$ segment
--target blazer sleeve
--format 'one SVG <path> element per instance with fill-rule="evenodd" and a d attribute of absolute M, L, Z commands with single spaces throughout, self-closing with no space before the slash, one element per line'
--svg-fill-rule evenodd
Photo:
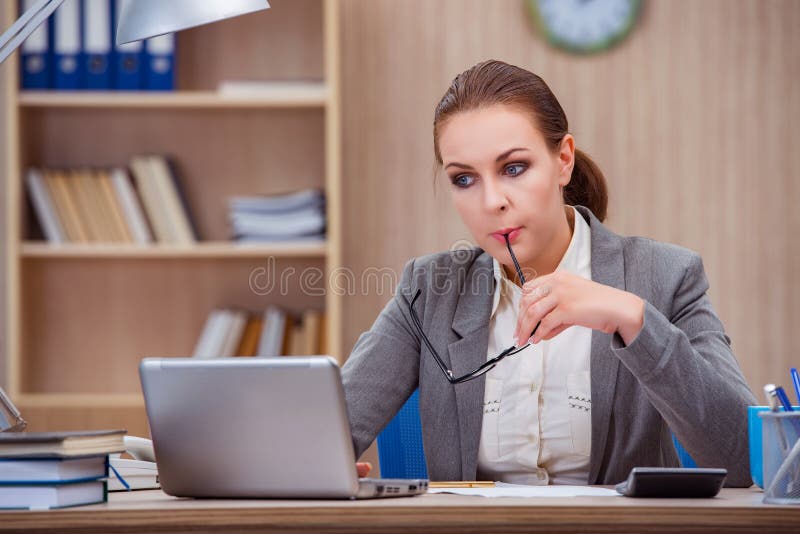
<path fill-rule="evenodd" d="M 365 451 L 384 427 L 399 410 L 418 385 L 420 340 L 411 321 L 403 294 L 410 300 L 413 295 L 411 289 L 414 276 L 414 258 L 405 264 L 405 266 L 395 293 L 376 319 L 370 330 L 361 334 L 342 370 L 342 379 L 355 452 L 357 459 Z M 414 307 L 418 314 L 424 305 L 424 290 Z"/>
<path fill-rule="evenodd" d="M 728 470 L 727 485 L 747 487 L 752 484 L 749 467 L 747 420 L 747 406 L 756 403 L 731 350 L 730 339 L 724 332 L 723 326 L 713 309 L 706 293 L 709 286 L 700 256 L 693 254 L 673 298 L 673 304 L 669 319 L 650 303 L 645 303 L 643 328 L 629 346 L 625 346 L 618 334 L 612 337 L 612 351 L 638 380 L 650 401 L 662 416 L 683 446 L 700 466 L 724 467 Z"/>

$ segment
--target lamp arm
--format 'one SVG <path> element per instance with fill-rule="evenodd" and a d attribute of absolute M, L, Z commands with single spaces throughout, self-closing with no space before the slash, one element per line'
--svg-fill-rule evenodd
<path fill-rule="evenodd" d="M 43 23 L 65 0 L 40 0 L 28 10 L 7 30 L 0 37 L 0 64 L 4 62 L 22 43 L 25 39 Z"/>

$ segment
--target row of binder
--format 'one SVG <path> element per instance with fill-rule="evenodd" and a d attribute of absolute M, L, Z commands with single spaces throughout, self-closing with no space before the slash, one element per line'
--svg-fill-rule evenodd
<path fill-rule="evenodd" d="M 21 47 L 21 89 L 92 90 L 175 90 L 175 34 L 168 34 L 137 42 L 115 46 L 117 17 L 125 0 L 65 0 L 52 16 L 31 34 Z M 23 13 L 34 4 L 36 0 L 20 0 L 20 8 Z"/>

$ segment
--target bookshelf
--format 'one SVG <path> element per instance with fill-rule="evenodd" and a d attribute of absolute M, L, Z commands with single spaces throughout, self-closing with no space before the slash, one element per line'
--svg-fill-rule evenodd
<path fill-rule="evenodd" d="M 137 435 L 148 434 L 138 378 L 138 363 L 143 356 L 190 356 L 208 314 L 214 307 L 233 307 L 259 314 L 270 303 L 297 314 L 308 308 L 325 311 L 328 351 L 341 361 L 341 296 L 327 288 L 327 276 L 341 266 L 341 213 L 338 0 L 273 0 L 271 10 L 177 33 L 177 90 L 169 93 L 20 91 L 16 55 L 7 62 L 7 128 L 5 172 L 7 179 L 6 220 L 6 362 L 7 390 L 36 430 L 123 427 Z M 127 164 L 131 156 L 143 153 L 170 154 L 180 164 L 182 181 L 201 241 L 194 245 L 49 244 L 38 236 L 23 181 L 27 167 L 107 167 Z M 322 187 L 326 192 L 327 236 L 325 242 L 233 243 L 228 240 L 226 197 L 236 195 L 272 194 L 308 187 Z M 215 91 L 221 81 L 244 79 L 268 81 L 258 93 L 227 95 Z M 16 2 L 3 3 L 6 20 L 13 20 Z M 266 274 L 284 277 L 273 287 L 262 282 Z M 309 287 L 302 275 L 317 272 L 316 283 Z"/>

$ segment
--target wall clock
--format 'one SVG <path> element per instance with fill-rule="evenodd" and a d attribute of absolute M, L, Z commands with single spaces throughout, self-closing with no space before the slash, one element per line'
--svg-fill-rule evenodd
<path fill-rule="evenodd" d="M 535 24 L 551 44 L 569 51 L 579 53 L 591 53 L 607 50 L 627 36 L 636 21 L 641 5 L 641 0 L 526 0 Z"/>

